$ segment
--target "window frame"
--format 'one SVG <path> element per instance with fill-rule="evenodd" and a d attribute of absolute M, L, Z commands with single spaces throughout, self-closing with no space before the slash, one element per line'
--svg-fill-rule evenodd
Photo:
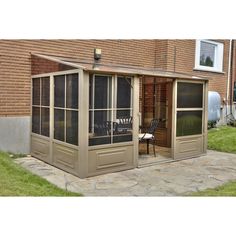
<path fill-rule="evenodd" d="M 32 94 L 31 111 L 31 115 L 32 119 L 31 126 L 31 132 L 34 134 L 49 138 L 50 136 L 50 101 L 51 97 L 50 91 L 50 76 L 41 76 L 39 77 L 33 77 L 32 80 L 32 87 L 31 85 L 32 90 Z M 42 81 L 46 79 L 48 79 L 49 81 L 49 104 L 47 105 L 42 105 L 42 90 L 43 92 L 42 83 L 43 85 Z M 42 134 L 42 109 L 44 108 L 49 110 L 49 114 L 48 135 Z M 38 108 L 39 110 L 39 133 L 33 132 L 33 108 Z M 39 104 L 35 104 L 33 103 L 34 97 L 34 89 L 33 82 L 35 79 L 39 79 Z"/>
<path fill-rule="evenodd" d="M 184 137 L 199 136 L 203 135 L 204 131 L 204 119 L 205 101 L 205 93 L 204 82 L 196 81 L 185 81 L 179 80 L 178 82 L 177 80 L 176 93 L 176 124 L 175 129 L 176 139 L 180 139 Z M 177 103 L 178 89 L 178 84 L 181 83 L 197 84 L 201 84 L 202 86 L 203 91 L 202 94 L 202 107 L 191 107 L 185 108 L 177 107 Z M 189 112 L 194 111 L 201 111 L 202 113 L 202 122 L 201 133 L 199 134 L 181 135 L 177 135 L 177 121 L 178 123 L 177 116 L 178 112 L 183 112 L 185 111 Z"/>
<path fill-rule="evenodd" d="M 74 72 L 76 73 L 64 73 L 57 75 L 53 75 L 53 88 L 54 86 L 53 93 L 53 128 L 54 130 L 53 135 L 53 139 L 70 145 L 79 146 L 79 81 L 80 77 L 79 72 Z M 67 75 L 77 74 L 78 78 L 78 108 L 71 108 L 67 107 Z M 78 145 L 67 142 L 67 112 L 69 111 L 73 112 L 73 111 L 77 112 L 78 122 L 77 124 L 78 128 L 77 133 L 78 131 L 78 140 L 77 138 L 78 144 L 76 144 Z M 59 107 L 55 106 L 55 77 L 57 76 L 64 76 L 64 107 Z M 55 138 L 55 110 L 62 110 L 64 113 L 64 140 L 60 140 Z"/>
<path fill-rule="evenodd" d="M 224 48 L 224 44 L 219 42 L 208 40 L 198 39 L 197 41 L 196 39 L 195 56 L 195 65 L 194 70 L 199 70 L 213 72 L 223 73 L 223 60 Z M 214 65 L 213 67 L 200 65 L 200 58 L 201 42 L 204 42 L 210 44 L 212 44 L 217 47 L 215 47 Z"/>
<path fill-rule="evenodd" d="M 110 75 L 112 74 L 94 73 L 96 74 L 91 74 L 91 78 L 93 85 L 91 89 L 91 90 L 93 94 L 91 97 L 92 98 L 91 105 L 91 109 L 90 106 L 88 110 L 89 114 L 91 112 L 92 133 L 94 133 L 94 112 L 99 111 L 106 111 L 108 116 L 110 116 L 110 120 L 113 122 L 117 121 L 116 116 L 117 118 L 117 111 L 125 110 L 129 110 L 131 115 L 133 116 L 133 95 L 134 77 L 129 75 L 122 74 Z M 111 88 L 111 95 L 112 93 L 110 104 L 108 102 L 107 108 L 94 108 L 94 102 L 95 96 L 94 98 L 95 90 L 95 77 L 98 76 L 104 76 L 110 78 Z M 130 101 L 130 107 L 128 108 L 117 108 L 117 86 L 118 88 L 117 82 L 119 77 L 131 78 L 131 85 L 130 83 L 131 88 Z M 110 137 L 110 143 L 104 144 L 89 145 L 88 144 L 89 148 L 98 147 L 109 145 L 119 144 L 120 143 L 125 143 L 123 142 L 114 142 L 114 136 L 115 136 L 112 131 L 109 137 Z M 90 134 L 88 129 L 89 136 L 88 134 L 88 139 L 91 139 Z M 128 142 L 133 142 L 133 133 L 132 135 L 132 141 L 125 141 Z M 113 126 L 111 123 L 111 130 L 113 130 Z M 107 99 L 109 99 L 109 94 L 108 92 Z M 108 86 L 109 89 L 109 83 L 107 86 Z M 89 97 L 90 99 L 90 94 Z"/>
<path fill-rule="evenodd" d="M 33 88 L 33 79 L 38 78 L 45 77 L 49 77 L 50 79 L 50 109 L 49 114 L 50 118 L 49 119 L 50 123 L 49 132 L 49 137 L 36 133 L 32 132 L 32 122 L 33 124 L 32 116 L 33 98 L 33 94 L 31 91 L 31 108 L 30 112 L 31 116 L 31 135 L 34 137 L 39 137 L 45 140 L 52 140 L 52 142 L 59 144 L 61 144 L 68 147 L 74 148 L 78 148 L 80 145 L 81 139 L 79 139 L 81 130 L 78 128 L 78 145 L 71 144 L 60 140 L 54 139 L 54 76 L 61 75 L 74 74 L 78 74 L 79 82 L 78 80 L 78 85 L 80 88 L 82 74 L 80 69 L 76 68 L 76 69 L 67 70 L 63 71 L 59 71 L 47 73 L 43 73 L 34 75 L 31 75 L 31 88 Z M 80 103 L 81 96 L 79 92 L 78 101 L 78 127 L 80 127 L 79 125 L 80 119 L 80 112 L 79 112 L 81 104 Z"/>

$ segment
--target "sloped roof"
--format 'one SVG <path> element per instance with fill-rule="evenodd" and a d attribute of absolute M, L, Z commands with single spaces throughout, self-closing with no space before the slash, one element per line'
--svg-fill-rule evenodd
<path fill-rule="evenodd" d="M 112 64 L 93 63 L 86 61 L 82 61 L 78 59 L 74 58 L 69 58 L 65 57 L 55 56 L 40 54 L 32 54 L 32 55 L 52 61 L 71 66 L 77 68 L 82 69 L 85 71 L 96 73 L 97 72 L 101 73 L 120 74 L 134 75 L 141 76 L 152 76 L 170 78 L 174 79 L 175 78 L 183 79 L 202 80 L 210 80 L 207 78 L 199 77 L 183 73 L 171 72 L 160 70 L 153 68 L 141 67 L 131 66 Z"/>

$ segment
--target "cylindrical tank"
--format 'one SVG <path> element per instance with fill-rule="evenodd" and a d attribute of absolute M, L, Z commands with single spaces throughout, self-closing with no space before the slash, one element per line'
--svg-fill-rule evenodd
<path fill-rule="evenodd" d="M 209 91 L 208 94 L 208 121 L 215 122 L 219 120 L 220 120 L 220 114 L 221 102 L 221 98 L 219 93 L 214 91 Z"/>

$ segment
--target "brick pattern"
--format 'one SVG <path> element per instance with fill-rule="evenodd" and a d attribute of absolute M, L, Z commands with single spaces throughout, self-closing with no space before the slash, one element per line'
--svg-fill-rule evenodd
<path fill-rule="evenodd" d="M 195 40 L 168 40 L 167 61 L 167 68 L 166 66 L 167 71 L 172 71 L 191 74 L 193 75 L 210 79 L 209 84 L 209 91 L 216 91 L 220 93 L 221 99 L 226 98 L 226 93 L 228 73 L 228 68 L 229 48 L 230 40 L 214 40 L 220 42 L 224 44 L 223 67 L 223 73 L 210 72 L 194 70 L 195 64 Z"/>
<path fill-rule="evenodd" d="M 156 40 L 155 47 L 155 55 L 156 53 L 155 60 L 155 67 L 158 69 L 162 70 L 166 70 L 167 68 L 167 55 L 168 41 L 166 40 Z"/>
<path fill-rule="evenodd" d="M 31 78 L 31 53 L 37 53 L 60 56 L 76 58 L 93 62 L 93 52 L 94 48 L 102 48 L 102 56 L 101 63 L 109 63 L 156 68 L 163 70 L 186 73 L 211 79 L 209 83 L 209 90 L 218 91 L 222 98 L 226 97 L 228 62 L 229 40 L 218 40 L 224 43 L 224 56 L 223 69 L 224 73 L 217 73 L 194 70 L 195 52 L 195 40 L 0 40 L 0 116 L 21 116 L 30 114 Z M 32 72 L 34 74 L 40 72 L 49 72 L 53 71 L 57 68 L 62 69 L 60 66 L 50 62 L 50 63 L 41 64 L 37 72 L 34 65 Z M 236 73 L 234 69 L 234 78 Z M 32 63 L 40 63 L 36 61 Z"/>
<path fill-rule="evenodd" d="M 31 81 L 31 53 L 37 53 L 60 56 L 76 58 L 93 62 L 93 56 L 94 48 L 102 48 L 102 56 L 101 63 L 110 63 L 127 65 L 149 67 L 154 67 L 155 55 L 155 40 L 0 40 L 0 112 L 0 116 L 19 116 L 30 115 Z M 38 72 L 49 72 L 58 66 L 52 63 L 42 65 Z M 37 73 L 35 70 L 33 74 Z"/>
<path fill-rule="evenodd" d="M 31 57 L 31 73 L 32 75 L 36 75 L 45 73 L 49 73 L 54 72 L 68 70 L 72 69 L 76 69 L 76 68 L 55 62 L 40 58 L 33 55 Z"/>
<path fill-rule="evenodd" d="M 152 119 L 158 117 L 155 117 L 157 113 L 162 116 L 164 111 L 158 110 L 160 111 L 157 111 L 157 107 L 154 108 L 155 104 L 154 97 L 154 92 L 156 97 L 156 102 L 161 102 L 165 103 L 167 100 L 167 87 L 166 80 L 164 79 L 158 78 L 158 80 L 153 77 L 144 77 L 142 81 L 142 99 L 143 97 L 142 104 L 142 120 L 143 118 L 142 124 L 144 127 L 148 127 Z M 167 147 L 169 142 L 167 135 L 167 129 L 162 125 L 164 124 L 160 124 L 155 133 L 156 141 L 158 145 Z M 162 82 L 163 83 L 159 83 L 157 82 Z"/>

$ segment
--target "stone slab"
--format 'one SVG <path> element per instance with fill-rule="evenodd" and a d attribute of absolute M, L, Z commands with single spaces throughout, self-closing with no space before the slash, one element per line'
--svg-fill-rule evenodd
<path fill-rule="evenodd" d="M 85 196 L 183 196 L 191 192 L 208 188 L 213 188 L 232 180 L 236 180 L 236 155 L 232 154 L 212 151 L 208 151 L 207 155 L 201 157 L 169 163 L 159 164 L 152 166 L 103 175 L 92 177 L 85 179 L 81 179 L 45 163 L 32 157 L 21 158 L 14 160 L 18 163 L 33 173 L 42 177 L 61 188 L 66 189 L 70 191 L 82 193 Z"/>

